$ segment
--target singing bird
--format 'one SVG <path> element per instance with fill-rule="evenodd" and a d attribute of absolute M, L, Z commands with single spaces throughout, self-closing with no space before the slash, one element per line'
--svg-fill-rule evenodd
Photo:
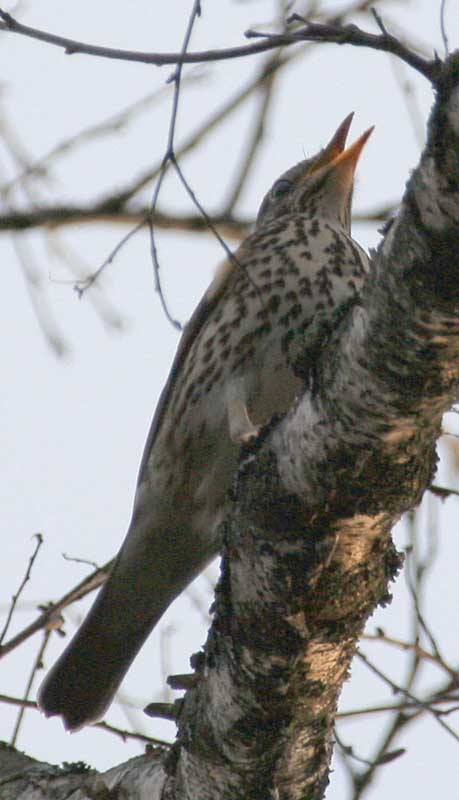
<path fill-rule="evenodd" d="M 350 217 L 355 167 L 372 128 L 345 150 L 346 139 L 353 117 L 351 113 L 340 125 L 328 145 L 318 154 L 292 167 L 275 182 L 261 204 L 254 230 L 218 271 L 182 335 L 166 386 L 162 392 L 143 454 L 130 526 L 111 573 L 78 631 L 47 676 L 39 692 L 39 705 L 46 715 L 61 715 L 66 729 L 75 730 L 103 716 L 136 654 L 169 605 L 219 552 L 218 528 L 228 504 L 228 493 L 236 467 L 241 443 L 256 435 L 275 412 L 286 412 L 305 385 L 294 365 L 310 324 L 319 313 L 331 316 L 336 308 L 358 294 L 368 271 L 368 256 L 350 235 Z"/>

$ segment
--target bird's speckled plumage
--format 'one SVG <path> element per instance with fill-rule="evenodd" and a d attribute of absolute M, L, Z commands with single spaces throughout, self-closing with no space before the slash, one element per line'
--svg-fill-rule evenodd
<path fill-rule="evenodd" d="M 229 487 L 236 468 L 240 442 L 252 436 L 276 412 L 284 412 L 304 387 L 293 366 L 304 341 L 303 335 L 318 313 L 327 314 L 358 293 L 368 268 L 367 256 L 351 237 L 349 224 L 354 170 L 369 131 L 350 148 L 343 150 L 352 115 L 341 124 L 328 146 L 315 157 L 292 167 L 275 183 L 261 205 L 254 231 L 221 267 L 185 329 L 168 380 L 158 405 L 142 459 L 131 525 L 112 572 L 79 631 L 48 676 L 40 691 L 39 702 L 46 715 L 62 714 L 66 728 L 75 729 L 102 716 L 135 655 L 170 603 L 219 551 L 218 526 L 224 515 Z"/>

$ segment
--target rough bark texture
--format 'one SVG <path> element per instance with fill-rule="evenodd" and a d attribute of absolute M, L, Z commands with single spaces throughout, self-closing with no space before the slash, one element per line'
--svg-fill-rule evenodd
<path fill-rule="evenodd" d="M 234 513 L 226 525 L 222 576 L 217 593 L 215 618 L 204 653 L 195 659 L 199 682 L 186 695 L 180 716 L 178 741 L 154 774 L 146 756 L 144 781 L 132 783 L 126 796 L 172 799 L 275 798 L 282 800 L 320 800 L 327 785 L 336 704 L 364 623 L 377 604 L 388 601 L 388 584 L 402 564 L 390 539 L 390 530 L 403 512 L 415 506 L 431 481 L 436 465 L 435 443 L 440 431 L 442 415 L 456 399 L 459 371 L 459 53 L 447 61 L 429 126 L 429 139 L 419 167 L 411 177 L 402 207 L 373 258 L 373 272 L 361 302 L 338 316 L 333 326 L 305 343 L 305 361 L 297 367 L 310 377 L 306 394 L 288 416 L 270 427 L 254 452 L 245 452 L 235 489 Z"/>
<path fill-rule="evenodd" d="M 145 756 L 133 759 L 102 774 L 88 768 L 82 763 L 64 764 L 61 768 L 37 761 L 0 742 L 0 800 L 60 800 L 109 800 L 109 798 L 134 798 L 138 800 L 149 800 L 160 797 L 161 789 L 164 782 L 164 772 L 161 765 L 163 750 L 153 749 Z"/>

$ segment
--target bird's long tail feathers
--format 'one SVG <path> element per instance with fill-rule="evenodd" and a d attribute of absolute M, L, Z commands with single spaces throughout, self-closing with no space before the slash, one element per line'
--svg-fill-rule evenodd
<path fill-rule="evenodd" d="M 124 676 L 145 640 L 170 604 L 206 564 L 212 554 L 196 551 L 196 538 L 186 546 L 183 529 L 178 536 L 170 532 L 161 535 L 137 536 L 138 531 L 133 530 L 121 551 L 111 574 L 82 625 L 46 678 L 39 692 L 38 704 L 47 716 L 61 715 L 66 729 L 76 730 L 99 719 L 107 709 Z"/>

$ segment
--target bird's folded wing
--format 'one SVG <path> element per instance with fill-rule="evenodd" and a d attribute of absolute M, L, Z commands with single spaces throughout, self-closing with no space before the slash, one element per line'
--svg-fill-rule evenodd
<path fill-rule="evenodd" d="M 244 261 L 250 248 L 250 237 L 238 249 L 232 256 L 227 258 L 218 268 L 215 276 L 185 327 L 179 342 L 178 346 L 168 379 L 160 395 L 145 446 L 139 471 L 138 484 L 142 483 L 142 477 L 147 466 L 152 449 L 166 415 L 175 387 L 178 378 L 184 367 L 190 348 L 205 325 L 211 313 L 231 283 L 237 276 L 239 270 L 244 270 Z"/>

